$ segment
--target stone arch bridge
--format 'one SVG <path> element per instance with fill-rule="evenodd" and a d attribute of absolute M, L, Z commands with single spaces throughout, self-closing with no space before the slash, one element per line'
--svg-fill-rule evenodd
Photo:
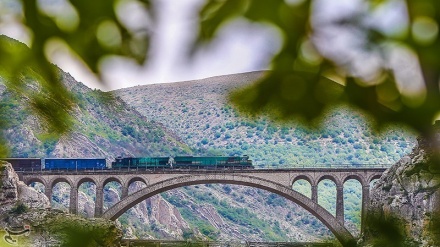
<path fill-rule="evenodd" d="M 41 183 L 45 188 L 45 194 L 51 199 L 53 187 L 60 182 L 67 182 L 70 186 L 70 213 L 77 213 L 78 201 L 78 189 L 83 182 L 93 182 L 96 186 L 95 216 L 115 220 L 126 211 L 140 202 L 152 196 L 172 189 L 190 185 L 216 183 L 243 185 L 262 189 L 282 196 L 306 209 L 328 227 L 340 242 L 345 245 L 354 241 L 352 234 L 344 227 L 344 211 L 343 186 L 346 181 L 352 179 L 356 180 L 362 185 L 362 201 L 361 232 L 363 228 L 369 199 L 370 183 L 381 176 L 386 168 L 310 168 L 276 169 L 220 170 L 131 170 L 67 171 L 36 171 L 20 173 L 19 178 L 28 185 L 35 182 Z M 336 217 L 318 204 L 318 183 L 326 178 L 333 181 L 336 186 Z M 106 210 L 103 210 L 103 189 L 108 182 L 118 182 L 122 188 L 121 200 Z M 292 189 L 292 185 L 297 181 L 302 179 L 307 181 L 311 186 L 311 199 Z M 145 183 L 145 187 L 133 193 L 128 193 L 129 185 L 137 181 Z"/>

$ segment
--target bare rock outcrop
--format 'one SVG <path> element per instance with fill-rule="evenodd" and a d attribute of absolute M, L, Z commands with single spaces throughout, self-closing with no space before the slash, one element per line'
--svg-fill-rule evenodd
<path fill-rule="evenodd" d="M 0 181 L 1 185 L 0 196 L 0 205 L 2 209 L 3 209 L 5 205 L 12 204 L 18 201 L 18 191 L 17 184 L 19 180 L 18 176 L 17 175 L 13 170 L 11 165 L 5 162 L 2 162 L 0 166 L 1 166 L 1 177 Z"/>
<path fill-rule="evenodd" d="M 6 162 L 0 161 L 0 168 L 1 172 L 0 179 L 0 213 L 6 212 L 10 210 L 18 204 L 20 204 L 29 209 L 45 209 L 50 208 L 50 204 L 48 199 L 43 193 L 39 192 L 20 181 L 18 176 L 15 172 L 10 164 Z"/>
<path fill-rule="evenodd" d="M 0 162 L 0 230 L 5 232 L 4 238 L 0 241 L 5 241 L 9 244 L 21 246 L 96 246 L 108 247 L 120 246 L 120 241 L 122 237 L 122 231 L 118 229 L 112 221 L 101 219 L 85 219 L 81 217 L 64 213 L 59 210 L 51 210 L 48 198 L 42 193 L 37 191 L 21 182 L 10 164 L 6 162 Z M 0 242 L 0 246 L 4 245 Z"/>
<path fill-rule="evenodd" d="M 438 145 L 439 139 L 437 135 L 432 141 L 424 138 L 418 138 L 418 144 L 409 155 L 404 157 L 383 174 L 370 193 L 370 211 L 369 220 L 374 219 L 372 224 L 370 220 L 367 225 L 367 230 L 364 235 L 367 244 L 376 241 L 385 236 L 377 228 L 378 222 L 393 222 L 390 224 L 397 227 L 401 226 L 400 232 L 402 241 L 408 246 L 436 246 L 432 232 L 433 216 L 438 214 L 438 205 L 440 181 L 440 176 L 438 172 L 438 153 L 439 155 Z"/>
<path fill-rule="evenodd" d="M 157 227 L 161 235 L 171 237 L 177 239 L 181 239 L 183 234 L 183 229 L 189 229 L 190 227 L 182 217 L 177 209 L 168 202 L 164 200 L 161 196 L 153 196 L 147 200 L 147 206 L 151 209 L 150 218 L 150 222 L 157 225 Z"/>

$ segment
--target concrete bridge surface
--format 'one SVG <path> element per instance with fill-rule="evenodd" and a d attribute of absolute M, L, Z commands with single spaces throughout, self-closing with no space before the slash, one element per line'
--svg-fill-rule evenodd
<path fill-rule="evenodd" d="M 83 182 L 93 182 L 96 186 L 95 217 L 100 217 L 115 220 L 126 211 L 140 202 L 154 195 L 173 189 L 185 186 L 214 183 L 243 185 L 262 189 L 282 196 L 306 209 L 328 227 L 340 242 L 345 245 L 355 240 L 352 235 L 344 226 L 344 211 L 343 186 L 346 181 L 352 179 L 356 180 L 362 185 L 362 203 L 361 232 L 363 229 L 369 198 L 370 184 L 374 179 L 378 179 L 386 168 L 359 168 L 346 167 L 323 168 L 262 169 L 232 170 L 206 170 L 202 169 L 192 170 L 174 170 L 170 169 L 158 170 L 103 170 L 89 171 L 73 170 L 57 171 L 49 170 L 24 172 L 19 174 L 21 180 L 28 185 L 35 182 L 40 182 L 44 186 L 47 197 L 52 199 L 52 189 L 58 182 L 64 182 L 70 185 L 70 212 L 76 214 L 78 205 L 78 189 Z M 336 217 L 318 204 L 318 183 L 326 178 L 333 181 L 336 186 Z M 103 200 L 104 186 L 110 182 L 118 182 L 122 188 L 122 195 L 120 201 L 104 211 L 103 206 Z M 292 189 L 292 185 L 300 179 L 306 180 L 311 186 L 311 198 L 304 195 Z M 128 194 L 129 185 L 137 181 L 143 182 L 146 186 L 138 191 Z"/>

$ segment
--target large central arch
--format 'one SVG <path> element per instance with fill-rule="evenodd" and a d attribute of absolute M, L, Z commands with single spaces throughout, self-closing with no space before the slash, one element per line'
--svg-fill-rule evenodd
<path fill-rule="evenodd" d="M 350 246 L 356 241 L 351 234 L 338 220 L 325 209 L 307 197 L 298 192 L 290 188 L 274 182 L 264 179 L 247 175 L 229 174 L 209 174 L 201 175 L 197 175 L 184 175 L 162 181 L 148 186 L 126 197 L 114 205 L 103 213 L 102 217 L 108 219 L 115 220 L 126 211 L 137 204 L 146 199 L 160 193 L 177 188 L 191 185 L 215 183 L 243 185 L 262 189 L 280 195 L 304 208 L 319 219 L 323 224 L 327 226 L 340 242 L 344 246 Z"/>
<path fill-rule="evenodd" d="M 243 185 L 262 189 L 280 195 L 304 208 L 319 219 L 323 224 L 327 226 L 343 246 L 350 246 L 356 241 L 351 234 L 337 219 L 325 209 L 307 197 L 298 192 L 290 188 L 274 182 L 261 178 L 240 174 L 199 174 L 197 175 L 184 175 L 164 180 L 148 186 L 126 197 L 114 205 L 102 214 L 103 218 L 115 220 L 126 211 L 140 202 L 150 197 L 163 192 L 177 188 L 191 185 L 217 183 Z"/>

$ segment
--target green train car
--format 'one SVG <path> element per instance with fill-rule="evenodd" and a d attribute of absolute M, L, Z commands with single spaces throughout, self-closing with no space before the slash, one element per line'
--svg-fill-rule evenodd
<path fill-rule="evenodd" d="M 135 169 L 139 168 L 152 169 L 160 168 L 175 169 L 254 169 L 252 162 L 247 155 L 239 157 L 237 156 L 213 156 L 203 157 L 189 156 L 163 157 L 136 157 L 138 158 L 130 157 L 117 157 L 113 163 L 112 161 L 112 169 Z"/>
<path fill-rule="evenodd" d="M 249 169 L 253 168 L 252 163 L 248 156 L 210 156 L 206 157 L 186 156 L 175 156 L 174 159 L 174 168 L 202 168 L 207 169 L 224 168 Z"/>
<path fill-rule="evenodd" d="M 167 157 L 141 157 L 137 158 L 133 157 L 127 157 L 123 158 L 121 157 L 117 157 L 113 163 L 112 161 L 112 167 L 113 169 L 124 168 L 169 168 L 170 166 L 169 162 L 171 158 Z"/>

